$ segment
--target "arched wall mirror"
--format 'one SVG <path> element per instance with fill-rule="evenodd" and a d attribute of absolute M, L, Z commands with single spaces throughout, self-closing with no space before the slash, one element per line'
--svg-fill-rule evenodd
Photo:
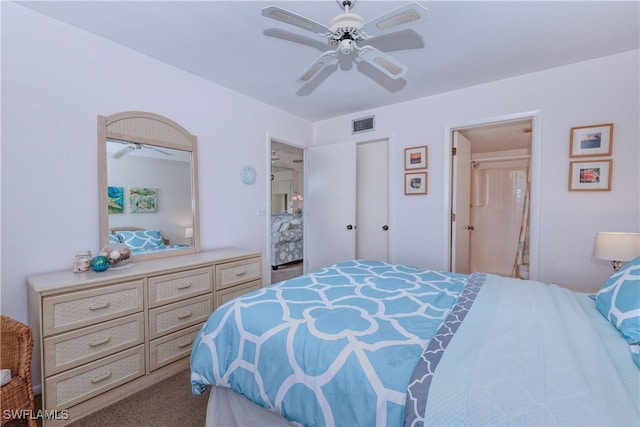
<path fill-rule="evenodd" d="M 199 230 L 197 164 L 197 138 L 176 123 L 164 117 L 150 113 L 133 111 L 98 117 L 98 140 L 101 249 L 108 244 L 125 243 L 131 250 L 134 260 L 172 256 L 199 252 Z"/>

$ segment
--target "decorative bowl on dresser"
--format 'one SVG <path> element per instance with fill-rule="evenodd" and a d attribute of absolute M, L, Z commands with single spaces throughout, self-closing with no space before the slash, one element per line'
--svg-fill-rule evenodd
<path fill-rule="evenodd" d="M 61 425 L 72 422 L 188 367 L 192 341 L 212 311 L 225 301 L 262 287 L 262 253 L 235 248 L 228 248 L 167 258 L 135 261 L 122 268 L 98 272 L 73 273 L 72 269 L 28 276 L 30 324 L 34 332 L 34 352 L 40 356 L 42 380 L 42 407 L 44 413 L 65 415 L 43 421 L 46 426 Z"/>

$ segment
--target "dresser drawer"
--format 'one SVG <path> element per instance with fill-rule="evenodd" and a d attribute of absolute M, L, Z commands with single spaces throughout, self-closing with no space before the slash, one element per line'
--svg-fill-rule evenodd
<path fill-rule="evenodd" d="M 150 341 L 150 345 L 149 349 L 150 353 L 149 361 L 150 367 L 150 371 L 152 371 L 189 355 L 191 354 L 192 346 L 194 340 L 204 323 L 203 322 L 185 329 L 162 337 L 155 340 Z"/>
<path fill-rule="evenodd" d="M 74 292 L 66 294 L 44 298 L 42 303 L 43 317 L 43 337 L 98 323 L 108 320 L 143 311 L 143 279 L 138 280 L 115 285 L 106 286 L 96 289 Z"/>
<path fill-rule="evenodd" d="M 167 305 L 149 310 L 149 338 L 153 339 L 161 336 L 205 321 L 213 311 L 213 295 L 209 294 L 203 296 L 197 297 L 184 301 Z"/>
<path fill-rule="evenodd" d="M 149 307 L 155 307 L 164 304 L 181 300 L 213 291 L 213 272 L 212 268 L 201 268 L 203 269 L 192 270 L 160 276 L 150 277 L 148 281 L 149 287 Z"/>
<path fill-rule="evenodd" d="M 100 360 L 49 378 L 45 379 L 47 409 L 62 409 L 70 407 L 145 374 L 144 351 L 144 345 L 121 352 Z"/>
<path fill-rule="evenodd" d="M 216 308 L 230 300 L 250 292 L 261 288 L 262 282 L 260 279 L 255 281 L 225 289 L 221 291 L 217 291 L 215 295 Z"/>
<path fill-rule="evenodd" d="M 216 265 L 216 289 L 218 290 L 227 288 L 238 284 L 256 280 L 261 278 L 261 258 L 258 257 L 249 259 Z"/>
<path fill-rule="evenodd" d="M 45 371 L 50 375 L 93 361 L 144 342 L 144 317 L 143 313 L 136 314 L 66 333 L 44 339 L 44 353 Z"/>

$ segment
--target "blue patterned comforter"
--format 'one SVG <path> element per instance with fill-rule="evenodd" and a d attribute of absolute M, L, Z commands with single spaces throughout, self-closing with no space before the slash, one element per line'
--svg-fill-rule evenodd
<path fill-rule="evenodd" d="M 417 362 L 430 341 L 447 318 L 465 290 L 469 276 L 453 273 L 429 271 L 402 265 L 360 260 L 345 262 L 261 289 L 224 304 L 213 313 L 195 340 L 191 357 L 191 378 L 193 394 L 200 394 L 210 385 L 229 387 L 261 406 L 280 413 L 289 420 L 305 425 L 402 425 L 408 384 Z"/>

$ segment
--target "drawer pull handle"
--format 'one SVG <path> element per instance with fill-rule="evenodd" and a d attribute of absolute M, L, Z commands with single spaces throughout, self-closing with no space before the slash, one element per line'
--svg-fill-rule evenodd
<path fill-rule="evenodd" d="M 99 346 L 105 344 L 109 342 L 111 338 L 112 337 L 108 336 L 107 337 L 94 341 L 92 341 L 89 343 L 90 347 L 94 347 Z"/>
<path fill-rule="evenodd" d="M 191 345 L 193 341 L 191 341 L 193 340 L 189 341 L 185 343 L 180 344 L 179 343 L 178 348 L 182 348 L 180 349 L 187 347 Z"/>
<path fill-rule="evenodd" d="M 91 383 L 95 384 L 104 380 L 110 377 L 111 376 L 111 372 L 110 371 L 100 376 L 92 378 L 91 381 Z"/>
<path fill-rule="evenodd" d="M 102 309 L 109 307 L 110 303 L 111 302 L 105 302 L 103 303 L 99 303 L 93 304 L 89 306 L 89 310 L 93 310 L 91 311 Z"/>
<path fill-rule="evenodd" d="M 246 274 L 247 274 L 247 270 L 242 270 L 244 271 L 240 271 L 236 272 L 236 276 L 242 276 Z"/>
<path fill-rule="evenodd" d="M 185 284 L 177 286 L 177 289 L 180 290 L 187 289 L 191 287 L 192 285 L 192 283 L 187 283 L 189 284 Z"/>
<path fill-rule="evenodd" d="M 191 316 L 192 316 L 192 312 L 191 311 L 189 312 L 184 314 L 178 315 L 178 317 L 177 318 L 181 320 L 181 319 L 185 319 Z"/>

